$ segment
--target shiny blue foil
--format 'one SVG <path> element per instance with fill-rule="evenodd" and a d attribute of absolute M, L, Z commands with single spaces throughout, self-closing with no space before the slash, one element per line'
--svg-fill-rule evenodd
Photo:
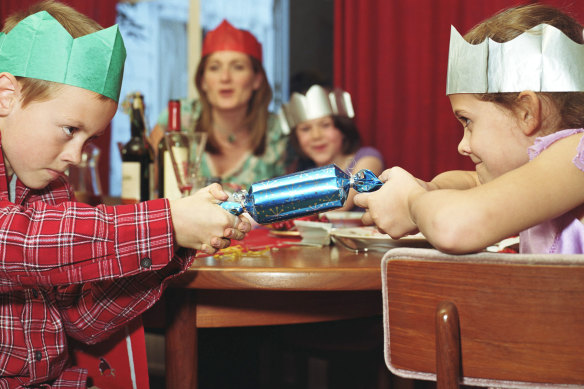
<path fill-rule="evenodd" d="M 331 164 L 326 166 L 312 169 L 258 182 L 251 185 L 249 192 L 239 192 L 234 195 L 236 202 L 222 202 L 221 206 L 232 213 L 238 215 L 247 211 L 255 221 L 261 224 L 266 224 L 301 217 L 342 207 L 346 200 L 351 187 L 360 192 L 369 192 L 379 189 L 383 183 L 369 170 L 362 170 L 352 177 L 335 165 Z"/>

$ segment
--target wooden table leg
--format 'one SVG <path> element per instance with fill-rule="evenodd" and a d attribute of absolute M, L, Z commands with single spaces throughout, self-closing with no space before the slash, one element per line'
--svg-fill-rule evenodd
<path fill-rule="evenodd" d="M 167 324 L 165 345 L 166 357 L 166 388 L 170 389 L 175 388 L 196 389 L 198 385 L 198 349 L 196 319 L 195 291 L 187 289 L 178 289 L 170 288 L 166 290 L 167 318 Z"/>

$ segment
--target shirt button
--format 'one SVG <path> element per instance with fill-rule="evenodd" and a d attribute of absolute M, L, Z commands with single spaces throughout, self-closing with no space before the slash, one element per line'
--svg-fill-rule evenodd
<path fill-rule="evenodd" d="M 35 299 L 39 297 L 39 294 L 37 290 L 35 289 L 33 289 L 32 292 L 33 296 Z"/>
<path fill-rule="evenodd" d="M 38 351 L 38 350 L 34 352 L 34 359 L 37 361 L 41 361 L 42 357 L 42 355 L 41 351 Z"/>
<path fill-rule="evenodd" d="M 142 268 L 150 268 L 152 264 L 152 262 L 151 258 L 147 257 L 146 257 L 142 259 L 141 258 L 140 264 Z"/>

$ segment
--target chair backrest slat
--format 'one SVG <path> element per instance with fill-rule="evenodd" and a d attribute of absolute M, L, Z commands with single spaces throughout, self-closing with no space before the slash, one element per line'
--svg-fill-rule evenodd
<path fill-rule="evenodd" d="M 386 258 L 383 265 L 386 344 L 386 357 L 389 367 L 396 372 L 418 372 L 421 378 L 435 379 L 436 367 L 435 317 L 438 305 L 445 300 L 455 305 L 460 321 L 461 366 L 463 383 L 476 384 L 485 381 L 517 382 L 551 384 L 584 385 L 584 260 L 580 266 L 571 264 L 545 264 L 509 263 L 469 260 L 465 257 L 442 256 L 437 260 L 402 258 Z"/>

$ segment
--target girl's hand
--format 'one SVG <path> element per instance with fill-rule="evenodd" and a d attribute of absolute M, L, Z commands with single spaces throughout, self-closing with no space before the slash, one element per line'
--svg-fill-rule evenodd
<path fill-rule="evenodd" d="M 252 227 L 245 217 L 236 217 L 223 209 L 217 204 L 222 201 L 226 201 L 228 197 L 219 184 L 212 184 L 187 197 L 169 201 L 176 242 L 181 246 L 204 251 L 210 255 L 217 251 L 230 245 L 230 239 L 241 240 Z"/>
<path fill-rule="evenodd" d="M 394 167 L 383 172 L 379 177 L 384 184 L 379 190 L 371 193 L 360 193 L 355 196 L 355 205 L 368 209 L 362 219 L 364 224 L 370 224 L 375 223 L 380 230 L 386 233 L 395 239 L 418 232 L 418 228 L 412 217 L 410 210 L 410 205 L 414 198 L 427 191 L 423 181 L 420 181 L 404 170 L 398 167 Z"/>

